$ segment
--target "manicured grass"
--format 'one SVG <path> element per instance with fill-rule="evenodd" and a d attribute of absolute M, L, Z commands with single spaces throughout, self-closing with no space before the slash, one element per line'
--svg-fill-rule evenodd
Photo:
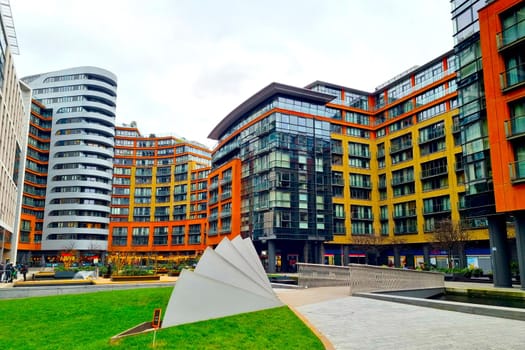
<path fill-rule="evenodd" d="M 146 321 L 151 321 L 154 308 L 160 308 L 164 311 L 173 288 L 150 288 L 144 289 L 129 290 L 9 300 L 0 300 L 0 313 L 3 320 L 0 324 L 0 349 L 98 349 L 152 349 L 153 332 L 122 338 L 113 344 L 109 341 L 111 337 L 139 324 Z M 323 349 L 322 343 L 296 316 L 287 306 L 273 309 L 162 329 L 156 333 L 156 349 Z"/>

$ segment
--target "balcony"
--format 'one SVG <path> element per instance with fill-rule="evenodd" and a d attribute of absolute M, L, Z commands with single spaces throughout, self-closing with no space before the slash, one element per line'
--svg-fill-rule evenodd
<path fill-rule="evenodd" d="M 406 209 L 402 210 L 395 210 L 393 214 L 393 218 L 397 219 L 402 218 L 414 217 L 418 215 L 417 214 L 416 209 Z"/>
<path fill-rule="evenodd" d="M 225 177 L 220 180 L 220 184 L 222 185 L 227 184 L 232 182 L 232 177 L 230 176 L 226 176 L 228 177 Z"/>
<path fill-rule="evenodd" d="M 424 206 L 424 209 L 423 214 L 426 215 L 440 214 L 448 212 L 452 211 L 451 210 L 450 206 L 451 205 L 439 203 L 441 204 L 436 204 L 429 206 Z"/>
<path fill-rule="evenodd" d="M 518 161 L 510 163 L 509 166 L 510 178 L 512 183 L 515 184 L 525 183 L 525 160 L 520 160 L 522 161 Z"/>
<path fill-rule="evenodd" d="M 393 178 L 391 182 L 392 186 L 394 186 L 412 182 L 414 182 L 414 176 L 412 175 L 407 175 L 403 176 L 397 176 Z"/>
<path fill-rule="evenodd" d="M 522 116 L 516 116 L 514 117 L 510 120 L 505 121 L 505 129 L 507 140 L 509 140 L 519 138 L 525 136 L 525 115 L 520 115 Z"/>
<path fill-rule="evenodd" d="M 516 87 L 523 85 L 525 82 L 525 64 L 521 64 L 517 66 L 512 68 L 511 68 L 500 74 L 500 81 L 503 92 L 506 92 Z"/>
<path fill-rule="evenodd" d="M 353 157 L 357 157 L 361 158 L 370 159 L 370 153 L 367 151 L 363 151 L 349 150 L 349 156 Z"/>
<path fill-rule="evenodd" d="M 443 127 L 442 129 L 436 130 L 432 132 L 428 133 L 424 136 L 420 136 L 418 142 L 420 145 L 425 143 L 429 142 L 445 137 L 445 130 Z"/>
<path fill-rule="evenodd" d="M 337 146 L 333 145 L 331 147 L 331 152 L 334 154 L 341 154 L 341 155 L 343 154 L 343 150 L 341 146 Z"/>
<path fill-rule="evenodd" d="M 408 141 L 404 142 L 396 143 L 391 144 L 390 150 L 390 154 L 397 153 L 395 152 L 400 152 L 404 150 L 410 149 L 412 146 L 412 141 Z"/>
<path fill-rule="evenodd" d="M 397 227 L 397 225 L 394 229 L 394 234 L 397 235 L 410 234 L 414 234 L 418 232 L 417 227 L 416 225 L 410 225 L 402 227 Z"/>
<path fill-rule="evenodd" d="M 369 221 L 373 221 L 373 216 L 370 212 L 370 214 L 362 213 L 351 213 L 351 219 L 354 220 Z"/>
<path fill-rule="evenodd" d="M 350 185 L 350 187 L 354 188 L 371 189 L 371 184 L 366 182 L 351 182 Z"/>
<path fill-rule="evenodd" d="M 525 19 L 520 21 L 501 32 L 496 35 L 498 50 L 501 51 L 516 45 L 525 40 Z"/>
<path fill-rule="evenodd" d="M 344 186 L 345 182 L 344 184 L 344 179 L 340 177 L 333 177 L 332 180 L 332 185 L 340 186 Z"/>
<path fill-rule="evenodd" d="M 424 179 L 436 176 L 448 175 L 448 167 L 446 166 L 438 166 L 436 167 L 422 170 L 421 174 L 420 175 L 421 179 Z"/>
<path fill-rule="evenodd" d="M 231 208 L 224 208 L 226 209 L 222 209 L 220 215 L 221 218 L 226 217 L 230 217 L 232 213 L 232 212 Z"/>

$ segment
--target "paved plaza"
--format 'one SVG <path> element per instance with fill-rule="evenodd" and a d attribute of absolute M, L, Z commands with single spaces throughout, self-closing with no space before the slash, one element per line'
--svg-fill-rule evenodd
<path fill-rule="evenodd" d="M 335 349 L 404 349 L 503 349 L 525 349 L 525 322 L 515 320 L 434 309 L 347 295 L 348 287 L 329 287 L 300 290 L 277 290 L 279 297 L 307 319 L 310 324 L 329 340 Z"/>

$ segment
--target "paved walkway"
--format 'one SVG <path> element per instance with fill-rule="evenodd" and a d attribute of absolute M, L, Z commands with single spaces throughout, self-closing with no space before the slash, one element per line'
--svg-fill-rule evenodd
<path fill-rule="evenodd" d="M 348 287 L 326 287 L 301 290 L 276 290 L 281 300 L 294 308 L 332 344 L 335 349 L 357 349 L 361 350 L 372 349 L 440 349 L 500 349 L 509 350 L 525 348 L 525 322 L 521 321 L 428 308 L 352 296 L 348 296 Z"/>

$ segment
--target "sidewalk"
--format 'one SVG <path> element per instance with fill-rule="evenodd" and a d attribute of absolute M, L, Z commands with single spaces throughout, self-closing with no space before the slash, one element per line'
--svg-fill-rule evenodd
<path fill-rule="evenodd" d="M 329 340 L 335 349 L 437 349 L 503 349 L 507 350 L 522 349 L 525 343 L 525 322 L 521 321 L 442 310 L 352 296 L 348 296 L 348 287 L 325 287 L 299 290 L 275 290 L 282 301 L 291 306 L 325 337 Z M 525 292 L 513 287 L 510 291 Z M 471 287 L 469 283 L 466 287 Z"/>

